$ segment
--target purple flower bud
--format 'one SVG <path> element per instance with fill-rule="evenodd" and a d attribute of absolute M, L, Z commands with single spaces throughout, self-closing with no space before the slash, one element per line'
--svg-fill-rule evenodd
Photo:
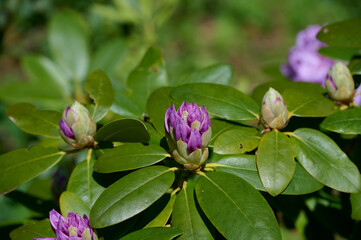
<path fill-rule="evenodd" d="M 322 26 L 317 25 L 313 25 L 300 32 L 297 36 L 296 42 L 296 46 L 291 49 L 289 53 L 288 59 L 288 63 L 281 66 L 281 72 L 287 77 L 294 81 L 300 81 L 317 83 L 323 86 L 325 85 L 325 79 L 328 71 L 333 65 L 336 62 L 326 57 L 321 56 L 318 52 L 319 48 L 326 46 L 325 44 L 317 40 L 316 36 Z"/>
<path fill-rule="evenodd" d="M 355 94 L 354 95 L 353 101 L 354 105 L 359 106 L 361 106 L 361 86 L 360 84 L 356 90 Z"/>
<path fill-rule="evenodd" d="M 211 122 L 207 111 L 204 106 L 199 106 L 195 103 L 189 103 L 183 102 L 177 111 L 173 105 L 167 109 L 165 116 L 165 127 L 167 140 L 170 150 L 173 154 L 173 156 L 178 162 L 182 164 L 189 170 L 193 170 L 199 167 L 206 160 L 205 156 L 208 155 L 208 151 L 207 146 L 211 136 Z M 186 164 L 191 160 L 192 164 Z M 207 154 L 203 154 L 206 150 Z"/>
<path fill-rule="evenodd" d="M 56 235 L 56 238 L 34 238 L 34 240 L 81 240 L 85 239 L 94 240 L 99 239 L 90 226 L 88 217 L 84 214 L 83 218 L 72 212 L 68 213 L 67 219 L 66 219 L 56 211 L 54 209 L 49 212 L 50 223 L 53 230 Z"/>

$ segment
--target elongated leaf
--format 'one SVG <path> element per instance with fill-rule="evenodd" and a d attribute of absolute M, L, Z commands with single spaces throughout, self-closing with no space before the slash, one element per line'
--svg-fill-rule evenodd
<path fill-rule="evenodd" d="M 215 167 L 216 171 L 226 172 L 233 174 L 242 178 L 252 185 L 255 188 L 262 191 L 266 191 L 260 179 L 257 168 L 256 163 L 256 155 L 230 155 L 222 157 L 216 164 Z M 294 195 L 298 195 L 307 194 L 319 190 L 324 186 L 309 174 L 303 168 L 300 164 L 296 163 L 296 168 L 293 177 L 291 181 L 285 190 L 280 194 Z"/>
<path fill-rule="evenodd" d="M 196 207 L 195 203 L 194 194 L 195 184 L 191 182 L 190 184 L 183 185 L 183 188 L 177 195 L 172 215 L 172 226 L 177 228 L 185 232 L 178 239 L 188 240 L 189 239 L 214 239 L 203 221 Z"/>
<path fill-rule="evenodd" d="M 116 224 L 130 218 L 139 213 L 147 208 L 167 191 L 174 181 L 174 172 L 170 171 L 169 168 L 162 166 L 151 166 L 153 167 L 144 168 L 129 174 L 108 187 L 98 198 L 91 210 L 90 217 L 91 224 L 93 227 L 100 228 Z"/>
<path fill-rule="evenodd" d="M 245 127 L 243 126 L 229 122 L 223 120 L 217 119 L 211 119 L 211 121 L 212 135 L 210 141 L 209 146 L 213 146 L 216 139 L 223 133 L 229 130 L 236 129 L 242 129 Z"/>
<path fill-rule="evenodd" d="M 296 154 L 297 159 L 300 163 L 312 176 L 325 185 L 340 191 L 347 192 L 359 192 L 361 187 L 360 184 L 360 174 L 357 168 L 341 150 L 334 141 L 324 134 L 316 130 L 304 128 L 300 128 L 294 132 L 291 138 Z"/>
<path fill-rule="evenodd" d="M 43 84 L 43 87 L 48 86 L 53 88 L 58 89 L 62 92 L 64 96 L 69 96 L 71 92 L 70 83 L 70 79 L 66 78 L 63 71 L 51 60 L 43 56 L 31 55 L 26 55 L 22 60 L 22 65 L 28 76 L 35 81 Z M 47 88 L 50 89 L 52 88 Z"/>
<path fill-rule="evenodd" d="M 116 141 L 123 142 L 148 142 L 150 138 L 149 134 L 145 125 L 141 121 L 134 119 L 120 119 L 109 123 L 104 126 L 97 131 L 95 138 L 98 141 L 107 141 L 112 142 Z"/>
<path fill-rule="evenodd" d="M 90 210 L 89 206 L 77 195 L 74 193 L 68 191 L 64 191 L 61 195 L 59 201 L 60 208 L 63 216 L 67 216 L 69 212 L 72 212 L 77 214 L 82 217 L 85 213 L 88 217 L 89 216 Z"/>
<path fill-rule="evenodd" d="M 182 231 L 174 228 L 165 228 L 157 227 L 155 228 L 148 228 L 139 230 L 135 232 L 131 233 L 120 239 L 121 240 L 132 240 L 136 239 L 141 240 L 170 240 L 182 234 Z"/>
<path fill-rule="evenodd" d="M 137 143 L 127 143 L 106 152 L 102 155 L 99 158 L 95 163 L 94 168 L 95 172 L 107 173 L 121 171 L 131 170 L 151 165 L 156 163 L 170 156 L 162 147 L 154 145 L 145 146 L 141 144 Z"/>
<path fill-rule="evenodd" d="M 326 118 L 321 124 L 321 127 L 330 131 L 337 132 L 343 134 L 361 134 L 361 109 L 359 108 L 351 108 L 353 109 L 348 109 L 341 111 L 335 113 Z"/>
<path fill-rule="evenodd" d="M 29 150 L 25 149 L 21 149 L 1 155 L 0 158 L 0 193 L 8 192 L 16 188 L 22 184 L 34 178 L 53 166 L 58 162 L 59 162 L 65 153 L 66 152 L 60 152 L 55 148 L 46 148 L 38 146 L 34 146 Z"/>
<path fill-rule="evenodd" d="M 359 220 L 361 220 L 361 193 L 354 193 L 350 195 L 350 199 L 352 208 L 352 213 L 351 217 L 354 219 Z"/>
<path fill-rule="evenodd" d="M 257 165 L 260 177 L 262 182 L 266 189 L 270 194 L 274 196 L 280 194 L 287 186 L 290 182 L 293 176 L 295 170 L 296 164 L 292 150 L 292 146 L 288 137 L 279 131 L 274 130 L 265 134 L 264 134 L 260 142 L 257 153 Z"/>
<path fill-rule="evenodd" d="M 349 61 L 354 55 L 359 54 L 360 50 L 361 49 L 356 48 L 352 48 L 336 47 L 322 47 L 324 48 L 320 48 L 318 52 L 324 56 L 334 59 L 346 61 Z M 350 68 L 352 75 L 353 73 Z M 350 67 L 350 65 L 348 65 L 349 69 Z"/>
<path fill-rule="evenodd" d="M 56 111 L 44 110 L 39 110 L 35 108 L 32 104 L 26 103 L 18 103 L 10 106 L 6 108 L 5 112 L 8 117 L 21 129 L 26 132 L 32 134 L 37 135 L 54 138 L 60 138 L 59 129 L 59 121 L 61 118 L 61 113 Z"/>
<path fill-rule="evenodd" d="M 146 103 L 147 99 L 154 90 L 158 88 L 163 87 L 168 85 L 168 79 L 166 70 L 162 56 L 159 50 L 151 47 L 148 50 L 140 63 L 137 67 L 129 76 L 127 82 L 127 86 L 131 91 L 131 97 L 138 105 L 144 113 L 146 110 Z"/>
<path fill-rule="evenodd" d="M 69 10 L 56 13 L 52 18 L 50 22 L 48 38 L 50 50 L 55 60 L 71 78 L 78 80 L 82 80 L 85 76 L 87 72 L 89 58 L 87 32 L 86 25 L 83 19 L 75 12 Z"/>
<path fill-rule="evenodd" d="M 163 134 L 163 136 L 165 135 L 164 122 L 166 110 L 173 104 L 175 104 L 175 100 L 171 98 L 169 94 L 172 89 L 171 87 L 164 87 L 162 88 L 156 89 L 156 90 L 152 92 L 147 101 L 147 111 L 149 115 L 149 116 L 152 120 L 154 125 L 159 132 Z"/>
<path fill-rule="evenodd" d="M 348 67 L 352 75 L 361 75 L 361 59 L 357 58 L 354 58 L 356 59 L 351 60 L 347 67 Z M 358 51 L 360 51 L 359 49 Z M 350 57 L 349 59 L 351 59 Z"/>
<path fill-rule="evenodd" d="M 51 225 L 49 219 L 45 219 L 43 220 L 27 224 L 20 227 L 14 230 L 10 233 L 10 236 L 12 240 L 32 240 L 35 238 L 55 238 L 55 235 L 51 227 Z"/>
<path fill-rule="evenodd" d="M 160 227 L 164 227 L 168 221 L 172 213 L 174 204 L 176 199 L 177 194 L 172 194 L 174 195 L 171 195 L 167 204 L 161 212 L 150 222 L 145 226 L 145 228 Z"/>
<path fill-rule="evenodd" d="M 327 98 L 315 91 L 306 91 L 302 89 L 290 89 L 283 92 L 282 94 L 285 103 L 288 109 L 289 113 L 295 116 L 310 117 L 323 117 L 328 116 L 338 110 L 338 106 L 334 104 L 331 100 Z"/>
<path fill-rule="evenodd" d="M 361 48 L 361 31 L 359 27 L 361 23 L 361 19 L 350 19 L 343 21 L 330 24 L 323 27 L 317 35 L 317 38 L 323 42 L 327 43 L 327 45 L 332 46 L 338 47 L 355 48 Z"/>
<path fill-rule="evenodd" d="M 85 85 L 85 90 L 89 93 L 90 97 L 94 100 L 95 104 L 92 116 L 95 122 L 97 122 L 103 118 L 106 114 L 112 105 L 114 100 L 114 92 L 109 78 L 103 71 L 99 70 L 95 70 L 87 77 Z"/>
<path fill-rule="evenodd" d="M 195 102 L 199 105 L 204 105 L 207 109 L 208 112 L 216 116 L 232 120 L 254 121 L 257 120 L 259 111 L 259 106 L 249 97 L 243 93 L 231 87 L 216 84 L 206 83 L 196 83 L 192 84 L 186 84 L 173 89 L 171 92 L 171 96 L 182 101 Z"/>
<path fill-rule="evenodd" d="M 209 83 L 214 83 L 218 84 L 229 85 L 232 79 L 233 74 L 233 70 L 231 66 L 223 64 L 218 64 L 216 65 L 210 66 L 197 71 L 193 72 L 183 79 L 182 83 L 194 83 L 198 82 Z"/>
<path fill-rule="evenodd" d="M 75 193 L 78 196 L 91 208 L 94 204 L 99 195 L 103 192 L 105 188 L 95 181 L 92 174 L 93 172 L 93 168 L 95 161 L 94 159 L 91 159 L 88 167 L 87 161 L 82 162 L 76 166 L 71 175 L 67 187 L 67 191 Z"/>
<path fill-rule="evenodd" d="M 143 112 L 141 108 L 128 96 L 126 92 L 117 90 L 116 91 L 114 102 L 111 108 L 111 111 L 123 117 L 141 119 L 142 117 Z"/>
<path fill-rule="evenodd" d="M 281 239 L 280 231 L 275 217 L 271 209 L 261 194 L 245 181 L 238 177 L 231 174 L 220 172 L 212 172 L 199 177 L 196 186 L 196 194 L 199 204 L 206 215 L 219 232 L 228 239 Z"/>
<path fill-rule="evenodd" d="M 221 154 L 239 154 L 251 151 L 258 147 L 259 140 L 259 136 L 256 135 L 258 131 L 254 128 L 244 127 L 239 127 L 236 129 L 230 130 L 225 132 L 220 135 L 214 143 L 214 152 Z"/>

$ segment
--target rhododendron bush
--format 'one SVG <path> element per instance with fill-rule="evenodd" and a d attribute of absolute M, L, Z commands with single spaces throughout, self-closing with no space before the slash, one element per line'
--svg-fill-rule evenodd
<path fill-rule="evenodd" d="M 20 188 L 31 187 L 31 183 L 53 169 L 52 190 L 57 203 L 41 202 L 34 196 L 27 202 L 43 212 L 33 221 L 28 221 L 10 233 L 11 239 L 111 239 L 282 239 L 281 229 L 285 226 L 305 232 L 314 232 L 314 239 L 331 239 L 337 235 L 347 239 L 360 239 L 361 191 L 360 167 L 361 101 L 359 76 L 361 72 L 360 51 L 361 47 L 360 20 L 356 19 L 322 25 L 312 25 L 299 32 L 289 53 L 287 62 L 280 64 L 279 69 L 287 79 L 270 81 L 257 86 L 250 96 L 231 86 L 232 66 L 216 65 L 194 72 L 182 83 L 171 82 L 160 50 L 155 47 L 148 47 L 142 58 L 130 72 L 125 82 L 118 82 L 105 66 L 89 59 L 90 51 L 84 20 L 74 12 L 62 11 L 53 16 L 48 30 L 51 59 L 39 56 L 29 60 L 34 65 L 33 76 L 39 70 L 48 77 L 46 82 L 29 83 L 55 92 L 52 104 L 35 97 L 26 102 L 18 102 L 8 105 L 5 110 L 6 116 L 22 131 L 39 137 L 27 148 L 8 152 L 0 156 L 0 193 L 21 201 Z M 324 227 L 322 221 L 329 221 L 326 235 L 319 235 L 315 229 Z M 69 162 L 71 170 L 67 176 L 61 169 L 62 162 Z M 349 52 L 351 48 L 355 53 L 345 60 L 343 50 Z M 7 86 L 0 90 L 5 93 L 11 87 Z M 62 36 L 61 41 L 54 36 Z"/>

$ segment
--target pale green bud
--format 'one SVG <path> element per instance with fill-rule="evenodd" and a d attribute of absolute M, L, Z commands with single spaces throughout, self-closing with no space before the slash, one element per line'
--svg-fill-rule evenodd
<path fill-rule="evenodd" d="M 347 66 L 340 62 L 337 62 L 329 71 L 326 80 L 326 88 L 330 97 L 335 100 L 344 102 L 348 102 L 351 101 L 355 91 L 355 86 L 354 81 L 350 72 Z"/>
<path fill-rule="evenodd" d="M 270 88 L 264 96 L 263 98 L 261 112 L 261 120 L 265 127 L 275 129 L 282 129 L 287 125 L 288 121 L 288 111 L 286 106 L 281 95 L 280 96 L 279 92 L 272 88 Z"/>

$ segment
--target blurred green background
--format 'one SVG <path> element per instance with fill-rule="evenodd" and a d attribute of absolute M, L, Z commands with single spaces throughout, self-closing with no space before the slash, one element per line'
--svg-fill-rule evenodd
<path fill-rule="evenodd" d="M 70 8 L 83 16 L 89 30 L 90 49 L 93 54 L 100 48 L 117 41 L 121 40 L 122 56 L 117 59 L 113 72 L 106 73 L 124 83 L 129 73 L 138 63 L 148 47 L 154 45 L 163 53 L 171 83 L 174 85 L 189 72 L 214 64 L 223 63 L 233 66 L 234 74 L 232 85 L 242 91 L 249 94 L 256 85 L 280 76 L 279 69 L 280 65 L 287 60 L 288 51 L 294 44 L 297 32 L 312 24 L 324 24 L 361 16 L 361 2 L 356 0 L 280 0 L 276 1 L 262 0 L 197 0 L 76 0 L 0 0 L 0 87 L 15 82 L 27 82 L 29 77 L 23 67 L 23 57 L 32 54 L 39 54 L 50 57 L 47 35 L 49 21 L 55 12 Z M 0 101 L 0 154 L 31 145 L 35 138 L 20 131 L 4 114 L 5 107 L 12 102 Z M 283 230 L 285 239 L 299 239 L 297 232 Z M 17 216 L 5 216 L 1 214 L 5 209 L 0 209 L 0 221 L 15 221 Z M 0 207 L 2 201 L 11 201 L 0 196 Z M 301 217 L 296 224 L 303 225 Z M 24 218 L 24 211 L 19 208 Z"/>

